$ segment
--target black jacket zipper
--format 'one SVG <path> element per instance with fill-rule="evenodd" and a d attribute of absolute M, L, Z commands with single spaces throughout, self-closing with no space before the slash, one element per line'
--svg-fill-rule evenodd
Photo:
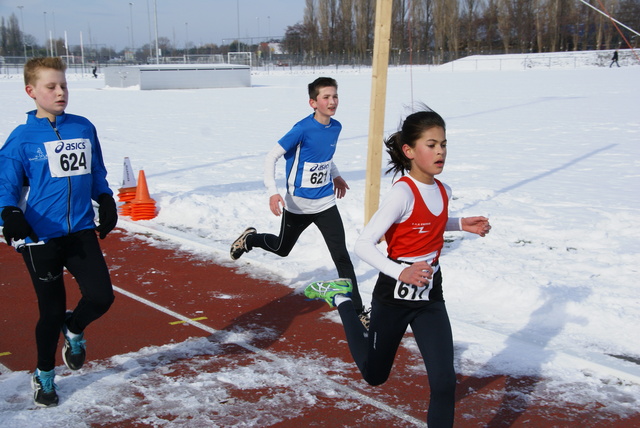
<path fill-rule="evenodd" d="M 67 185 L 68 189 L 67 202 L 67 230 L 68 230 L 67 234 L 71 234 L 71 195 L 72 191 L 71 184 L 71 177 L 67 177 Z M 50 124 L 59 140 L 62 141 L 62 138 L 59 132 L 55 123 L 49 121 Z"/>

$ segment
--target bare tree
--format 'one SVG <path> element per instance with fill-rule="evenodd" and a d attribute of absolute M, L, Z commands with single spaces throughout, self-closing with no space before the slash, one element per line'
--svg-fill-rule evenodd
<path fill-rule="evenodd" d="M 579 0 L 393 0 L 391 46 L 393 50 L 392 60 L 399 62 L 442 62 L 457 59 L 460 48 L 468 52 L 546 52 L 595 48 L 600 49 L 620 46 L 624 39 L 609 19 L 593 10 Z M 373 30 L 375 19 L 375 2 L 371 0 L 306 0 L 304 24 L 288 28 L 285 43 L 289 52 L 293 52 L 296 45 L 307 55 L 345 55 L 349 61 L 362 63 L 369 58 L 373 43 Z M 595 7 L 603 6 L 614 16 L 623 17 L 634 27 L 640 27 L 640 0 L 587 0 Z M 639 38 L 629 36 L 631 43 L 637 44 Z"/>
<path fill-rule="evenodd" d="M 409 33 L 411 44 L 411 48 L 418 62 L 428 62 L 429 58 L 428 54 L 431 50 L 431 46 L 433 30 L 432 15 L 432 0 L 414 0 L 411 1 L 408 19 L 409 27 Z"/>
<path fill-rule="evenodd" d="M 407 45 L 406 38 L 407 24 L 406 20 L 407 14 L 407 0 L 393 0 L 392 7 L 391 32 L 391 42 L 390 47 L 392 51 L 391 59 L 399 60 L 399 55 Z"/>
<path fill-rule="evenodd" d="M 355 27 L 356 53 L 360 60 L 361 61 L 369 57 L 369 52 L 373 45 L 373 27 L 375 12 L 375 3 L 369 0 L 355 0 Z"/>
<path fill-rule="evenodd" d="M 512 20 L 513 13 L 510 0 L 498 0 L 498 12 L 497 16 L 498 20 L 497 24 L 501 37 L 504 52 L 509 54 L 511 41 L 512 31 L 513 27 Z"/>
<path fill-rule="evenodd" d="M 460 24 L 462 40 L 461 46 L 469 52 L 473 52 L 479 50 L 479 43 L 480 43 L 478 31 L 479 27 L 479 20 L 478 13 L 480 6 L 480 0 L 463 0 L 461 3 L 462 6 L 460 14 Z"/>
<path fill-rule="evenodd" d="M 434 47 L 439 56 L 439 61 L 443 62 L 453 58 L 445 58 L 445 53 L 450 53 L 454 58 L 457 57 L 458 47 L 458 2 L 446 0 L 434 0 L 433 14 L 434 36 Z"/>
<path fill-rule="evenodd" d="M 319 39 L 318 22 L 315 4 L 315 0 L 305 0 L 306 3 L 304 15 L 305 38 L 303 45 L 303 48 L 306 54 L 313 56 L 317 55 L 319 50 Z"/>
<path fill-rule="evenodd" d="M 544 47 L 543 36 L 545 27 L 543 23 L 546 22 L 543 17 L 544 15 L 544 7 L 545 0 L 532 0 L 533 13 L 535 17 L 535 26 L 534 30 L 536 34 L 536 42 L 535 51 L 539 52 L 543 51 Z"/>
<path fill-rule="evenodd" d="M 337 34 L 337 46 L 342 50 L 340 51 L 349 57 L 353 57 L 354 45 L 354 0 L 341 0 L 338 11 L 337 26 L 336 32 Z"/>
<path fill-rule="evenodd" d="M 0 55 L 22 56 L 23 52 L 22 40 L 20 28 L 15 13 L 12 13 L 6 24 L 4 16 L 0 20 Z"/>
<path fill-rule="evenodd" d="M 610 49 L 615 47 L 612 42 L 616 31 L 615 26 L 611 22 L 611 21 L 605 18 L 603 23 L 604 45 L 606 49 Z M 617 9 L 619 5 L 619 0 L 601 0 L 607 12 L 614 13 Z"/>

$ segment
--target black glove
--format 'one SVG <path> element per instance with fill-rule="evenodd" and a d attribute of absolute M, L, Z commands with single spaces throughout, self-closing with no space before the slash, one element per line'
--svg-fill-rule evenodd
<path fill-rule="evenodd" d="M 4 220 L 3 234 L 8 245 L 11 245 L 11 240 L 20 240 L 29 237 L 35 242 L 40 241 L 27 221 L 21 209 L 13 206 L 6 206 L 2 211 L 1 215 L 3 222 Z"/>
<path fill-rule="evenodd" d="M 98 198 L 99 207 L 98 210 L 99 225 L 95 228 L 99 233 L 100 239 L 104 239 L 110 231 L 111 232 L 117 223 L 118 217 L 116 204 L 114 199 L 110 194 L 103 193 Z"/>

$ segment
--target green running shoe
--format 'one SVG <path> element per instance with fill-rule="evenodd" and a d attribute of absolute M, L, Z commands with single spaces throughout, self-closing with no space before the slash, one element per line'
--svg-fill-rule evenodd
<path fill-rule="evenodd" d="M 328 303 L 330 307 L 335 307 L 335 296 L 339 294 L 345 295 L 345 296 L 350 298 L 353 287 L 350 279 L 342 278 L 333 280 L 313 282 L 305 288 L 304 295 L 310 299 L 315 299 L 324 300 Z"/>

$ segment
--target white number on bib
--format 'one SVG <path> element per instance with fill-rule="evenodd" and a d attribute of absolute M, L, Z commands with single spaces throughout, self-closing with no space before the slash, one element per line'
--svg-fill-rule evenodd
<path fill-rule="evenodd" d="M 91 152 L 91 142 L 86 139 L 79 138 L 78 139 L 51 141 L 44 144 L 47 154 L 50 172 L 52 177 L 67 177 L 79 175 L 90 174 L 92 157 Z"/>
<path fill-rule="evenodd" d="M 325 186 L 330 179 L 330 175 L 331 161 L 318 163 L 305 162 L 301 186 L 307 188 L 316 188 Z"/>
<path fill-rule="evenodd" d="M 430 280 L 428 286 L 421 286 L 419 287 L 411 284 L 407 284 L 397 280 L 394 290 L 394 298 L 396 299 L 412 301 L 429 301 L 429 293 L 433 286 L 433 280 Z"/>

